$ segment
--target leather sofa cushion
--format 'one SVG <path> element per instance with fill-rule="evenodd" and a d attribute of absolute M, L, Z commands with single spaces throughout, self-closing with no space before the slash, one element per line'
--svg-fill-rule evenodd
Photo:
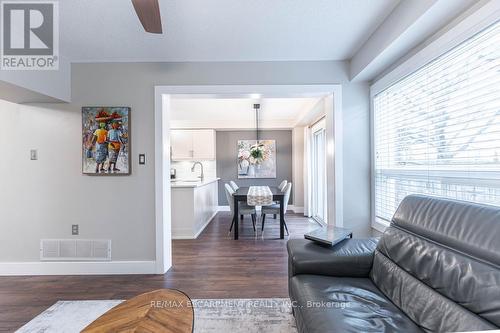
<path fill-rule="evenodd" d="M 290 279 L 290 296 L 295 306 L 294 310 L 298 325 L 299 332 L 317 333 L 341 332 L 339 333 L 360 332 L 421 332 L 423 331 L 403 313 L 380 292 L 370 279 L 364 278 L 333 277 L 316 275 L 296 275 Z"/>
<path fill-rule="evenodd" d="M 289 276 L 300 274 L 312 274 L 336 276 L 363 277 L 368 277 L 371 269 L 374 251 L 377 245 L 377 239 L 347 239 L 337 244 L 333 247 L 320 245 L 314 242 L 304 239 L 294 239 L 289 241 L 287 245 L 289 256 Z"/>
<path fill-rule="evenodd" d="M 482 318 L 434 290 L 407 272 L 380 252 L 376 250 L 374 258 L 374 262 L 371 277 L 374 283 L 382 292 L 388 298 L 412 320 L 420 326 L 425 332 L 458 332 L 484 330 L 496 329 L 497 327 L 490 322 Z"/>

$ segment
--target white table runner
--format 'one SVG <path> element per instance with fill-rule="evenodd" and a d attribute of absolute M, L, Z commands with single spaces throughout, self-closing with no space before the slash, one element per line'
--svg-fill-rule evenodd
<path fill-rule="evenodd" d="M 271 205 L 273 202 L 273 195 L 269 187 L 267 186 L 250 186 L 248 191 L 247 198 L 247 204 L 251 206 L 262 206 Z"/>

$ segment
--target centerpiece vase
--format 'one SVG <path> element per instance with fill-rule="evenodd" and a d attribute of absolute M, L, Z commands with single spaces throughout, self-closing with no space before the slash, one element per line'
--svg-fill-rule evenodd
<path fill-rule="evenodd" d="M 254 178 L 256 174 L 256 168 L 254 164 L 251 164 L 248 169 L 248 176 Z"/>

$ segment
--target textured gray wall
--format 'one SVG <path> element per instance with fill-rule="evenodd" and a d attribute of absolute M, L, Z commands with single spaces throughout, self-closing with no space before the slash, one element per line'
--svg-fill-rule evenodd
<path fill-rule="evenodd" d="M 292 130 L 262 130 L 260 133 L 260 139 L 276 140 L 276 152 L 277 156 L 276 165 L 276 179 L 238 179 L 236 159 L 237 155 L 237 140 L 253 140 L 257 137 L 255 131 L 245 130 L 240 131 L 217 131 L 216 136 L 217 177 L 222 178 L 219 182 L 219 205 L 222 206 L 228 205 L 225 195 L 224 185 L 231 180 L 235 181 L 240 187 L 244 187 L 254 185 L 260 185 L 277 186 L 284 178 L 291 182 L 292 176 Z M 290 204 L 294 203 L 291 195 Z"/>

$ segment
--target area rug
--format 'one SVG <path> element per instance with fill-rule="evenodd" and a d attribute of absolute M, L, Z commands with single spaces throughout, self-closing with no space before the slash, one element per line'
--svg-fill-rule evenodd
<path fill-rule="evenodd" d="M 240 332 L 293 333 L 297 332 L 294 319 L 291 313 L 290 299 L 276 298 L 268 298 L 266 299 L 205 299 L 193 300 L 195 319 L 195 333 L 214 332 Z M 74 333 L 79 332 L 98 317 L 123 301 L 117 300 L 107 300 L 103 301 L 59 301 L 29 322 L 17 331 L 21 333 Z"/>

